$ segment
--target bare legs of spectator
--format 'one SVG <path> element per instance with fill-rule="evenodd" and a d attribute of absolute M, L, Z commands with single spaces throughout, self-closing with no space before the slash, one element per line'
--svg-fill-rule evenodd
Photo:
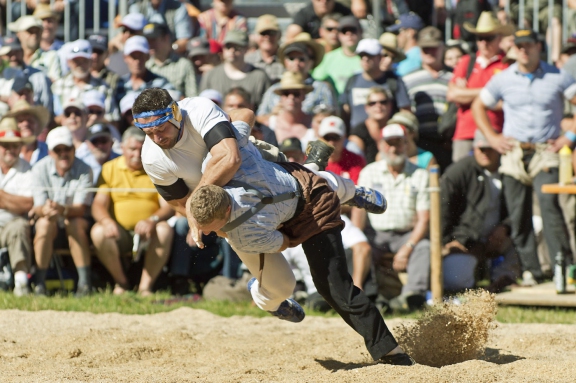
<path fill-rule="evenodd" d="M 91 233 L 91 237 L 96 250 L 97 255 L 99 259 L 111 275 L 115 282 L 114 294 L 121 294 L 125 292 L 128 287 L 128 280 L 122 268 L 122 265 L 120 259 L 120 251 L 115 238 L 105 236 L 104 228 L 101 224 L 97 223 L 92 228 Z"/>
<path fill-rule="evenodd" d="M 153 285 L 160 272 L 169 258 L 174 233 L 172 228 L 163 220 L 156 225 L 156 234 L 151 239 L 146 251 L 144 265 L 138 291 L 141 295 L 145 296 L 150 295 Z"/>

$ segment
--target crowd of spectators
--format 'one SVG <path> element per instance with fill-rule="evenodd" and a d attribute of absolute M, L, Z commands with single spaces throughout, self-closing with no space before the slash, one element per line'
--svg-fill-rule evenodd
<path fill-rule="evenodd" d="M 489 279 L 492 292 L 514 283 L 535 284 L 551 277 L 553 253 L 563 252 L 568 263 L 572 263 L 575 203 L 540 193 L 541 184 L 558 182 L 558 149 L 576 143 L 576 128 L 570 103 L 576 103 L 576 37 L 563 45 L 558 24 L 562 16 L 555 9 L 547 40 L 529 29 L 532 13 L 528 3 L 524 20 L 518 20 L 517 1 L 512 1 L 511 14 L 505 14 L 505 1 L 457 1 L 452 40 L 446 41 L 444 31 L 432 25 L 432 7 L 436 7 L 436 22 L 445 22 L 445 1 L 383 0 L 382 26 L 385 31 L 379 36 L 370 35 L 364 19 L 371 13 L 369 0 L 312 0 L 296 13 L 286 29 L 274 15 L 261 15 L 249 31 L 248 19 L 235 9 L 233 0 L 214 0 L 211 8 L 203 11 L 184 0 L 143 0 L 130 3 L 129 13 L 111 22 L 119 31 L 112 40 L 99 33 L 64 43 L 57 34 L 62 15 L 62 2 L 41 3 L 20 16 L 20 5 L 11 9 L 14 21 L 4 27 L 0 51 L 0 247 L 8 250 L 16 294 L 47 294 L 46 282 L 55 248 L 69 249 L 77 276 L 76 294 L 82 296 L 93 292 L 92 262 L 98 261 L 106 270 L 115 295 L 134 289 L 149 295 L 163 270 L 180 286 L 195 283 L 198 291 L 227 264 L 238 265 L 225 241 L 206 235 L 206 249 L 200 250 L 191 238 L 185 217 L 178 217 L 156 192 L 139 159 L 145 134 L 132 125 L 131 105 L 142 90 L 154 87 L 167 89 L 175 100 L 199 96 L 208 98 L 226 111 L 250 107 L 258 116 L 252 135 L 279 147 L 291 161 L 304 162 L 307 143 L 320 139 L 334 146 L 327 170 L 384 193 L 389 207 L 384 215 L 368 214 L 355 208 L 342 207 L 348 231 L 344 238 L 350 254 L 349 265 L 355 284 L 371 291 L 370 296 L 400 310 L 421 307 L 426 301 L 430 275 L 430 244 L 428 233 L 430 215 L 429 168 L 440 165 L 444 268 L 444 282 L 449 292 L 474 287 L 480 279 Z M 297 272 L 312 305 L 319 308 L 318 297 L 298 248 L 285 253 Z M 127 272 L 142 255 L 144 261 L 135 280 Z M 242 277 L 241 266 L 223 274 L 233 279 Z M 477 4 L 462 20 L 457 8 Z M 552 51 L 553 64 L 546 63 L 546 50 Z M 541 17 L 542 31 L 549 19 Z M 539 248 L 540 230 L 545 240 Z"/>

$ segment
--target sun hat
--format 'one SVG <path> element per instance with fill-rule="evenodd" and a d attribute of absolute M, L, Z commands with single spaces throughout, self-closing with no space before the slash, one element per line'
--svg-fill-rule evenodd
<path fill-rule="evenodd" d="M 17 100 L 11 109 L 4 117 L 17 117 L 24 114 L 31 114 L 35 117 L 38 122 L 41 129 L 45 127 L 48 123 L 50 119 L 50 112 L 44 107 L 39 105 L 37 106 L 32 106 L 25 100 Z"/>
<path fill-rule="evenodd" d="M 7 117 L 9 118 L 3 118 L 0 122 L 0 143 L 19 143 L 28 144 L 34 142 L 36 138 L 35 136 L 31 136 L 23 138 L 20 131 L 17 126 L 17 122 L 15 118 Z"/>
<path fill-rule="evenodd" d="M 395 57 L 394 58 L 394 62 L 398 62 L 402 61 L 406 59 L 406 55 L 398 48 L 397 37 L 394 33 L 389 32 L 385 32 L 379 37 L 379 42 L 383 49 L 385 49 L 393 53 Z"/>
<path fill-rule="evenodd" d="M 489 11 L 483 11 L 480 15 L 475 28 L 470 22 L 463 22 L 463 28 L 467 31 L 473 34 L 481 36 L 484 35 L 496 35 L 507 36 L 511 35 L 514 31 L 514 27 L 510 24 L 504 25 L 501 24 L 493 13 Z"/>
<path fill-rule="evenodd" d="M 274 94 L 280 95 L 283 90 L 296 90 L 300 89 L 305 91 L 305 93 L 309 93 L 313 90 L 313 86 L 305 84 L 303 79 L 300 73 L 294 73 L 286 70 L 282 76 L 280 83 L 280 87 L 274 90 Z"/>
<path fill-rule="evenodd" d="M 312 38 L 310 34 L 305 32 L 301 32 L 295 36 L 293 40 L 288 44 L 283 45 L 278 52 L 278 57 L 280 62 L 284 63 L 285 56 L 289 53 L 292 45 L 300 43 L 299 49 L 303 44 L 312 50 L 313 54 L 314 61 L 313 68 L 317 67 L 323 59 L 325 50 L 323 46 L 314 40 Z M 308 49 L 305 53 L 310 56 Z"/>

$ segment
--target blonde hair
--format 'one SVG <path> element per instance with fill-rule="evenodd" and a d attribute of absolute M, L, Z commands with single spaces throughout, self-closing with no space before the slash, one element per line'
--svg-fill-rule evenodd
<path fill-rule="evenodd" d="M 375 87 L 371 87 L 368 92 L 366 100 L 367 103 L 370 102 L 370 97 L 375 94 L 382 94 L 386 96 L 387 100 L 387 101 L 391 102 L 393 100 L 393 96 L 391 92 L 386 88 L 377 86 Z"/>
<path fill-rule="evenodd" d="M 225 218 L 228 208 L 230 205 L 230 199 L 224 188 L 214 185 L 206 185 L 201 187 L 191 195 L 188 202 L 189 208 L 189 213 L 192 215 L 199 225 L 206 225 L 211 223 L 216 220 Z"/>

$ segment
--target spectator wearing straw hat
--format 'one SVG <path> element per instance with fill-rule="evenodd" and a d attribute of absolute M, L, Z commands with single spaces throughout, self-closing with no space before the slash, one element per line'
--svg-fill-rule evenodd
<path fill-rule="evenodd" d="M 14 118 L 4 118 L 0 123 L 0 248 L 7 248 L 15 284 L 13 292 L 18 297 L 29 293 L 28 280 L 27 275 L 30 271 L 32 260 L 32 244 L 29 225 L 26 215 L 33 205 L 32 190 L 32 176 L 30 172 L 30 165 L 18 156 L 23 145 L 29 143 L 35 139 L 34 137 L 23 138 Z"/>
<path fill-rule="evenodd" d="M 402 77 L 407 74 L 421 68 L 422 63 L 420 47 L 417 42 L 418 33 L 425 25 L 421 18 L 416 13 L 408 13 L 400 16 L 394 25 L 387 28 L 387 32 L 397 33 L 398 47 L 403 51 L 406 56 L 406 58 L 398 63 L 396 70 L 397 74 Z"/>
<path fill-rule="evenodd" d="M 281 31 L 276 16 L 267 14 L 260 16 L 257 20 L 254 31 L 255 41 L 258 49 L 245 55 L 245 61 L 265 71 L 272 82 L 279 81 L 285 69 L 278 57 L 279 43 L 281 36 Z"/>
<path fill-rule="evenodd" d="M 245 62 L 244 56 L 248 48 L 248 37 L 247 32 L 240 30 L 231 30 L 226 33 L 224 40 L 224 45 L 223 56 L 224 62 L 203 76 L 200 85 L 200 90 L 210 89 L 214 89 L 218 91 L 222 94 L 226 94 L 229 89 L 236 87 L 241 87 L 247 90 L 251 96 L 250 102 L 255 105 L 259 105 L 266 90 L 272 84 L 265 71 Z"/>
<path fill-rule="evenodd" d="M 23 59 L 26 64 L 30 66 L 41 70 L 53 81 L 61 77 L 61 69 L 59 60 L 56 51 L 45 51 L 40 48 L 40 44 L 43 27 L 41 20 L 33 16 L 22 16 L 14 22 L 8 24 L 8 29 L 15 33 L 22 45 L 23 53 Z"/>
<path fill-rule="evenodd" d="M 379 37 L 378 41 L 382 47 L 382 59 L 380 63 L 380 70 L 384 72 L 394 70 L 393 64 L 398 63 L 406 59 L 406 55 L 399 49 L 397 36 L 393 33 L 389 32 L 385 32 Z"/>
<path fill-rule="evenodd" d="M 45 143 L 36 139 L 47 126 L 50 119 L 50 112 L 45 108 L 41 106 L 31 106 L 26 100 L 19 100 L 14 104 L 9 113 L 4 116 L 5 119 L 11 117 L 16 119 L 21 134 L 23 138 L 34 137 L 34 140 L 23 145 L 20 156 L 25 160 L 32 165 L 43 158 L 48 155 L 48 149 Z"/>
<path fill-rule="evenodd" d="M 124 46 L 124 59 L 129 69 L 129 73 L 121 77 L 118 86 L 116 98 L 119 102 L 127 93 L 134 92 L 141 92 L 145 89 L 152 88 L 174 89 L 173 85 L 164 77 L 158 75 L 146 68 L 146 63 L 150 58 L 150 51 L 148 42 L 144 36 L 135 36 L 128 39 Z"/>
<path fill-rule="evenodd" d="M 412 309 L 421 307 L 426 301 L 425 295 L 429 287 L 430 251 L 430 243 L 427 237 L 429 219 L 430 199 L 428 189 L 429 179 L 427 171 L 411 163 L 406 152 L 406 129 L 397 123 L 384 127 L 378 146 L 383 159 L 368 165 L 361 172 L 357 185 L 373 188 L 382 192 L 387 197 L 388 205 L 386 215 L 368 214 L 368 218 L 375 233 L 369 237 L 373 250 L 374 261 L 376 265 L 378 283 L 382 288 L 385 278 L 398 278 L 396 273 L 405 271 L 409 274 L 407 282 L 402 288 L 401 294 L 389 303 L 391 307 L 401 309 Z M 352 222 L 362 230 L 366 225 L 366 211 L 355 208 L 352 213 Z M 392 298 L 390 291 L 380 290 L 385 297 Z M 390 253 L 394 253 L 392 261 L 389 257 Z"/>
<path fill-rule="evenodd" d="M 64 45 L 63 41 L 56 38 L 56 36 L 58 29 L 58 23 L 60 19 L 60 15 L 58 13 L 51 9 L 50 5 L 41 3 L 36 6 L 33 15 L 34 16 L 42 21 L 43 29 L 41 37 L 40 48 L 46 51 L 52 50 L 57 51 Z"/>
<path fill-rule="evenodd" d="M 348 78 L 354 74 L 362 70 L 360 57 L 356 53 L 356 49 L 362 35 L 362 28 L 358 20 L 353 16 L 346 16 L 339 19 L 338 36 L 341 46 L 325 55 L 321 63 L 313 71 L 312 76 L 319 81 L 327 81 L 333 85 L 336 91 L 340 96 L 344 91 Z"/>
<path fill-rule="evenodd" d="M 30 214 L 35 221 L 34 249 L 37 267 L 35 277 L 36 285 L 34 291 L 36 295 L 46 295 L 46 287 L 45 283 L 46 275 L 53 252 L 53 248 L 62 246 L 67 237 L 70 251 L 78 273 L 78 282 L 76 295 L 80 297 L 91 293 L 91 282 L 90 259 L 88 236 L 88 222 L 86 218 L 92 197 L 86 189 L 92 187 L 92 175 L 91 168 L 81 160 L 75 158 L 75 150 L 72 133 L 65 127 L 57 127 L 48 133 L 47 140 L 49 155 L 32 167 L 34 206 Z"/>
<path fill-rule="evenodd" d="M 8 101 L 4 98 L 10 95 L 4 92 L 10 91 L 11 86 L 13 87 L 18 78 L 23 79 L 32 85 L 33 95 L 33 103 L 44 106 L 52 113 L 53 107 L 53 95 L 51 89 L 51 81 L 42 70 L 27 65 L 24 61 L 24 54 L 22 46 L 19 40 L 15 37 L 6 37 L 0 49 L 0 56 L 8 61 L 8 67 L 1 72 L 0 83 L 0 100 Z M 18 80 L 17 88 L 21 87 L 22 81 Z M 19 89 L 15 89 L 17 93 Z"/>
<path fill-rule="evenodd" d="M 172 48 L 170 31 L 165 24 L 149 23 L 143 28 L 143 34 L 149 43 L 151 58 L 146 62 L 146 66 L 149 70 L 158 75 L 164 77 L 185 97 L 195 97 L 198 93 L 196 79 L 192 63 L 187 59 L 176 54 Z"/>
<path fill-rule="evenodd" d="M 406 130 L 406 153 L 409 159 L 409 161 L 421 168 L 428 169 L 433 165 L 437 165 L 437 161 L 432 153 L 421 148 L 417 144 L 419 137 L 418 131 L 419 127 L 418 121 L 415 115 L 410 112 L 404 111 L 400 111 L 394 114 L 388 121 L 388 124 L 398 124 L 403 126 Z"/>
<path fill-rule="evenodd" d="M 114 97 L 114 92 L 104 80 L 93 77 L 91 73 L 92 63 L 92 45 L 86 40 L 81 39 L 71 43 L 69 51 L 66 56 L 66 61 L 71 71 L 65 76 L 55 81 L 52 85 L 52 91 L 54 95 L 54 111 L 57 122 L 61 122 L 63 111 L 63 105 L 67 100 L 74 99 L 81 100 L 84 93 L 92 90 L 96 90 L 105 95 L 106 99 L 105 104 L 105 116 L 108 121 L 119 121 L 119 114 L 117 104 Z"/>
<path fill-rule="evenodd" d="M 351 76 L 347 82 L 344 91 L 340 96 L 340 101 L 343 111 L 343 118 L 349 122 L 349 126 L 354 127 L 364 121 L 368 118 L 365 108 L 367 97 L 372 87 L 380 86 L 385 87 L 390 91 L 393 96 L 392 103 L 392 113 L 398 110 L 411 110 L 411 102 L 405 85 L 401 78 L 391 71 L 384 72 L 380 69 L 380 65 L 383 58 L 382 54 L 383 48 L 377 39 L 362 39 L 356 48 L 356 53 L 361 59 L 361 64 L 362 72 Z"/>
<path fill-rule="evenodd" d="M 294 38 L 291 42 L 284 45 L 279 50 L 278 55 L 280 62 L 282 62 L 287 71 L 298 74 L 304 79 L 304 83 L 313 87 L 312 91 L 306 95 L 302 108 L 305 113 L 312 116 L 315 107 L 322 105 L 329 107 L 333 110 L 337 109 L 337 100 L 330 85 L 322 81 L 317 81 L 311 76 L 310 72 L 320 64 L 324 56 L 324 48 L 320 44 L 313 40 L 308 33 L 301 33 Z M 267 90 L 257 112 L 259 119 L 264 118 L 272 113 L 278 104 L 280 100 L 279 96 L 274 92 L 281 85 L 277 82 Z"/>
<path fill-rule="evenodd" d="M 123 76 L 129 73 L 127 65 L 124 60 L 124 53 L 123 55 L 124 46 L 127 40 L 132 37 L 142 35 L 144 26 L 148 24 L 148 21 L 144 15 L 140 13 L 129 13 L 122 18 L 118 27 L 121 31 L 114 38 L 109 41 L 109 62 L 107 66 L 114 72 L 121 76 Z"/>
<path fill-rule="evenodd" d="M 303 112 L 302 105 L 306 94 L 312 91 L 313 87 L 304 83 L 303 79 L 300 74 L 295 74 L 289 71 L 283 74 L 279 87 L 273 91 L 280 97 L 279 109 L 278 113 L 270 116 L 262 122 L 273 130 L 276 136 L 277 141 L 281 142 L 285 139 L 291 137 L 302 139 L 307 133 L 311 123 L 311 117 Z"/>
<path fill-rule="evenodd" d="M 172 48 L 177 52 L 182 53 L 186 50 L 186 46 L 189 39 L 193 37 L 194 33 L 192 22 L 188 14 L 185 4 L 177 0 L 165 0 L 153 1 L 145 0 L 140 2 L 134 3 L 129 7 L 129 14 L 143 14 L 149 22 L 168 25 L 172 38 Z"/>
<path fill-rule="evenodd" d="M 122 259 L 132 256 L 134 234 L 138 234 L 143 242 L 149 241 L 145 256 L 144 266 L 138 290 L 141 295 L 150 295 L 156 278 L 169 258 L 174 230 L 165 221 L 173 215 L 173 210 L 157 193 L 137 192 L 125 193 L 109 192 L 107 188 L 135 188 L 154 189 L 152 182 L 143 169 L 141 151 L 145 136 L 143 131 L 135 127 L 130 127 L 124 134 L 122 139 L 123 155 L 104 164 L 98 182 L 98 188 L 103 190 L 97 192 L 92 205 L 92 215 L 96 222 L 91 231 L 91 237 L 100 260 L 113 277 L 115 284 L 113 294 L 121 294 L 131 288 L 122 265 Z"/>
<path fill-rule="evenodd" d="M 298 11 L 293 17 L 293 23 L 289 25 L 286 31 L 286 41 L 290 42 L 300 33 L 305 32 L 311 35 L 314 40 L 320 37 L 319 30 L 322 18 L 327 14 L 336 13 L 346 16 L 352 14 L 349 8 L 333 0 L 312 0 L 310 3 Z"/>
<path fill-rule="evenodd" d="M 454 69 L 454 74 L 448 86 L 447 100 L 458 104 L 457 120 L 453 140 L 452 162 L 455 162 L 471 154 L 473 141 L 476 125 L 470 106 L 482 89 L 494 75 L 507 68 L 508 64 L 503 62 L 504 54 L 499 47 L 502 36 L 507 36 L 513 33 L 513 27 L 509 25 L 501 25 L 494 15 L 490 12 L 482 12 L 475 27 L 469 23 L 464 23 L 464 28 L 476 37 L 478 51 L 474 54 L 464 56 L 459 64 Z M 488 111 L 491 124 L 496 131 L 501 132 L 503 124 L 503 111 Z M 471 60 L 474 60 L 473 69 L 468 77 L 468 71 Z"/>

